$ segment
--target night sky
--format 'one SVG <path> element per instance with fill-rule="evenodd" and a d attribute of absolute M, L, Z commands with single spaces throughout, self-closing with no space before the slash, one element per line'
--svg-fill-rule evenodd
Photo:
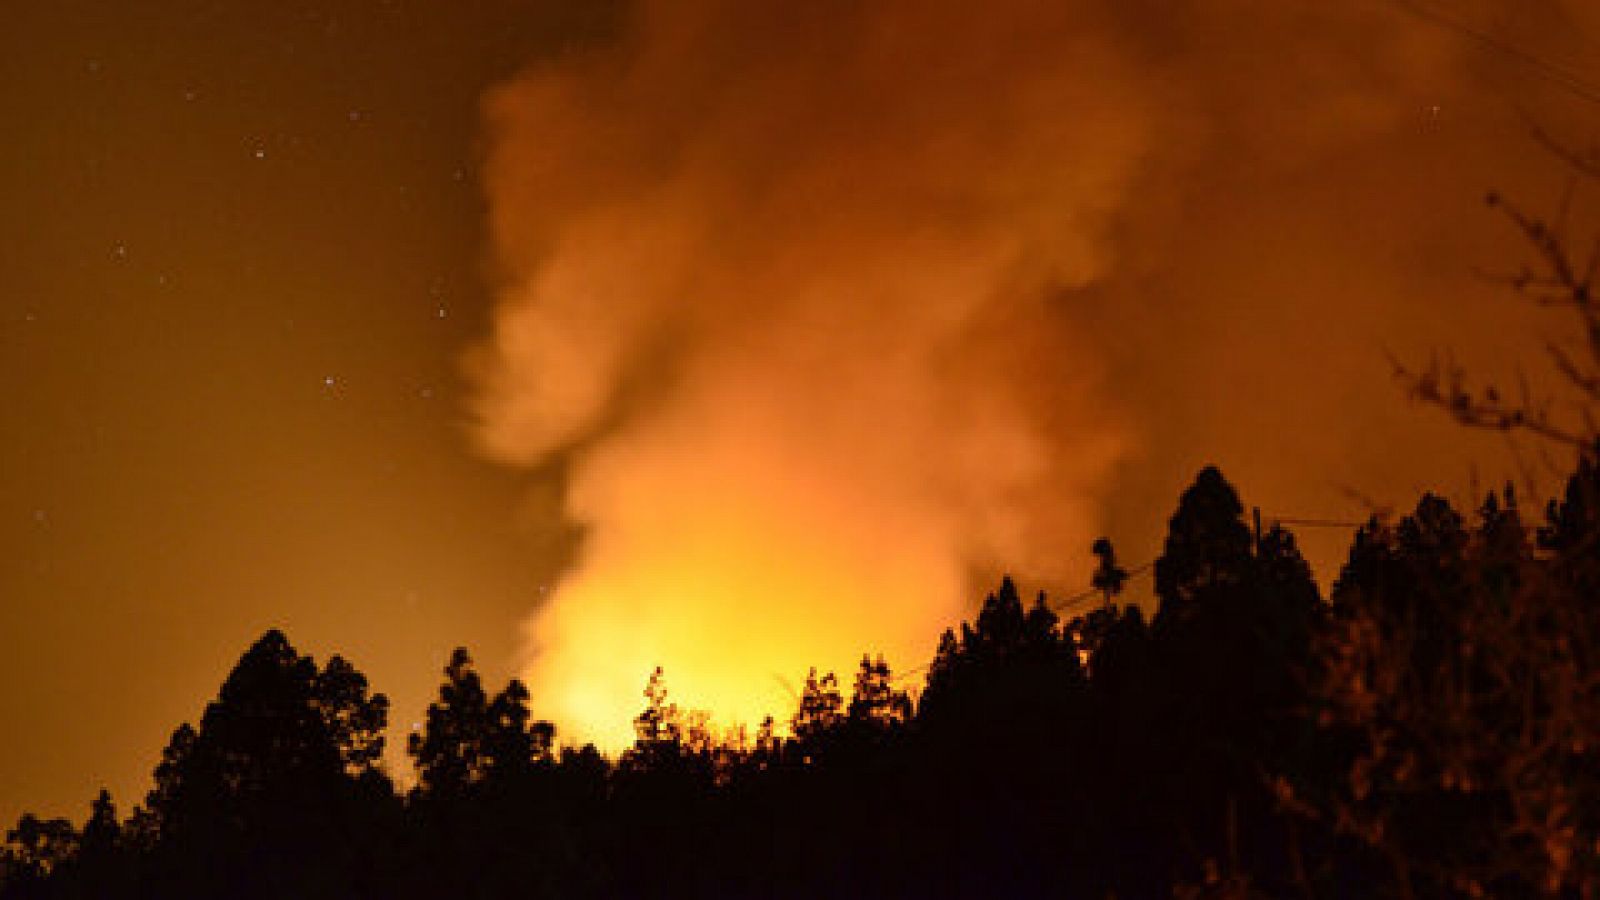
<path fill-rule="evenodd" d="M 12 817 L 20 806 L 71 809 L 90 782 L 141 792 L 154 756 L 178 721 L 194 717 L 240 649 L 267 627 L 284 626 L 309 652 L 349 654 L 416 712 L 452 646 L 469 642 L 494 672 L 509 666 L 515 621 L 551 574 L 553 555 L 521 475 L 482 462 L 465 450 L 458 356 L 486 326 L 482 205 L 475 171 L 479 92 L 523 63 L 603 25 L 592 4 L 574 4 L 575 14 L 532 3 L 69 3 L 29 4 L 10 11 L 0 54 L 0 106 L 9 125 L 1 149 L 0 370 L 9 389 L 0 413 L 0 676 L 1 680 L 0 811 Z"/>
<path fill-rule="evenodd" d="M 1460 499 L 1506 477 L 1539 483 L 1538 468 L 1496 436 L 1466 434 L 1406 402 L 1387 366 L 1445 350 L 1497 378 L 1531 362 L 1552 326 L 1480 274 L 1523 261 L 1512 230 L 1481 203 L 1491 187 L 1546 212 L 1567 181 L 1529 123 L 1576 141 L 1595 136 L 1600 17 L 1588 3 L 1482 0 L 1414 5 L 1380 2 L 1004 2 L 982 14 L 958 4 L 517 1 L 61 2 L 11 8 L 0 42 L 0 386 L 0 820 L 26 809 L 78 818 L 101 784 L 131 807 L 172 727 L 197 716 L 234 659 L 265 628 L 282 627 L 305 653 L 346 655 L 392 698 L 396 735 L 420 717 L 451 647 L 469 645 L 491 681 L 528 674 L 535 710 L 581 726 L 601 712 L 622 726 L 652 663 L 684 674 L 689 699 L 748 713 L 762 700 L 717 694 L 736 678 L 776 684 L 879 646 L 907 668 L 1002 569 L 1060 593 L 1083 587 L 1092 537 L 1109 533 L 1133 565 L 1151 558 L 1177 492 L 1203 463 L 1217 462 L 1267 516 L 1352 520 L 1431 488 Z M 1334 576 L 1347 530 L 1304 534 L 1323 582 Z"/>

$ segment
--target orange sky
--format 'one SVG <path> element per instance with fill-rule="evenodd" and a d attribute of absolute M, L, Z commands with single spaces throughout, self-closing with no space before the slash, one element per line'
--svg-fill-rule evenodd
<path fill-rule="evenodd" d="M 101 783 L 132 804 L 172 726 L 194 716 L 253 636 L 279 625 L 306 651 L 346 653 L 394 698 L 399 728 L 419 717 L 451 646 L 469 644 L 493 680 L 526 671 L 538 711 L 567 718 L 632 707 L 653 659 L 676 692 L 752 712 L 805 674 L 873 648 L 910 667 L 1000 568 L 1058 592 L 1080 588 L 1091 536 L 1108 532 L 1131 563 L 1152 557 L 1178 491 L 1202 464 L 1215 461 L 1267 515 L 1360 517 L 1349 490 L 1391 504 L 1432 486 L 1455 496 L 1514 471 L 1497 436 L 1469 436 L 1408 405 L 1389 380 L 1384 351 L 1412 360 L 1447 347 L 1482 371 L 1506 375 L 1555 329 L 1474 273 L 1524 260 L 1509 228 L 1480 203 L 1492 187 L 1541 212 L 1558 204 L 1564 174 L 1528 137 L 1528 119 L 1578 140 L 1594 136 L 1597 107 L 1515 56 L 1379 0 L 919 3 L 516 0 L 237 4 L 71 0 L 11 11 L 0 41 L 0 106 L 13 126 L 0 150 L 0 384 L 0 678 L 0 818 L 27 809 L 80 816 Z M 1423 6 L 1599 84 L 1600 12 L 1578 1 L 1429 0 Z M 1345 535 L 1303 535 L 1326 576 Z"/>

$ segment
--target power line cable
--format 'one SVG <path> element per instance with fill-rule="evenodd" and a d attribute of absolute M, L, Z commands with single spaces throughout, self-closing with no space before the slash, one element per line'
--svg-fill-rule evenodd
<path fill-rule="evenodd" d="M 1058 600 L 1046 600 L 1045 606 L 1060 615 L 1075 607 L 1102 596 L 1104 592 L 1097 588 L 1091 588 Z M 892 679 L 890 683 L 901 683 L 926 672 L 931 668 L 932 663 L 928 662 L 904 671 Z M 1126 578 L 1131 579 L 1142 575 L 1152 570 L 1156 564 L 1153 560 L 1126 572 Z"/>
<path fill-rule="evenodd" d="M 1090 588 L 1060 600 L 1046 603 L 1047 607 L 1059 614 L 1097 597 L 1103 596 L 1104 592 L 1098 588 Z M 1125 579 L 1131 579 L 1144 574 L 1153 569 L 1156 561 L 1152 560 L 1125 573 Z"/>
<path fill-rule="evenodd" d="M 1487 48 L 1520 61 L 1546 80 L 1563 88 L 1583 100 L 1600 106 L 1600 88 L 1580 74 L 1435 8 L 1413 0 L 1388 0 L 1391 6 L 1421 20 L 1464 36 Z"/>
<path fill-rule="evenodd" d="M 1367 523 L 1363 522 L 1315 518 L 1276 518 L 1270 520 L 1273 524 L 1287 526 L 1310 527 L 1363 528 Z"/>
<path fill-rule="evenodd" d="M 1060 599 L 1046 601 L 1046 607 L 1059 616 L 1073 612 L 1104 596 L 1104 592 L 1097 588 L 1090 588 Z M 1356 528 L 1364 527 L 1367 523 L 1354 521 L 1308 517 L 1280 517 L 1267 519 L 1275 525 L 1305 527 Z M 928 671 L 933 663 L 929 662 L 904 671 L 892 678 L 891 683 L 902 683 Z M 1150 573 L 1157 561 L 1152 560 L 1127 571 L 1125 578 L 1129 580 Z"/>

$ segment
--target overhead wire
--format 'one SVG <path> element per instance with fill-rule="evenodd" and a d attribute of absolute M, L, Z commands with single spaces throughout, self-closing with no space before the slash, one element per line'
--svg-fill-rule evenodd
<path fill-rule="evenodd" d="M 1444 11 L 1416 0 L 1388 0 L 1388 5 L 1421 20 L 1464 36 L 1489 49 L 1501 53 L 1522 63 L 1546 80 L 1563 88 L 1575 96 L 1590 103 L 1600 105 L 1600 86 L 1576 72 L 1451 15 Z"/>
<path fill-rule="evenodd" d="M 1067 613 L 1105 596 L 1105 592 L 1099 588 L 1090 588 L 1060 599 L 1045 601 L 1046 607 L 1059 616 Z M 1275 526 L 1360 528 L 1366 526 L 1366 522 L 1308 517 L 1283 517 L 1266 519 Z M 931 668 L 932 663 L 928 662 L 904 671 L 890 679 L 890 683 L 899 684 L 926 672 Z M 1156 560 L 1151 560 L 1125 572 L 1124 579 L 1131 579 L 1147 574 L 1155 568 Z"/>
<path fill-rule="evenodd" d="M 1367 522 L 1313 518 L 1280 518 L 1271 520 L 1274 524 L 1301 527 L 1327 527 L 1350 528 L 1360 528 L 1365 526 Z"/>

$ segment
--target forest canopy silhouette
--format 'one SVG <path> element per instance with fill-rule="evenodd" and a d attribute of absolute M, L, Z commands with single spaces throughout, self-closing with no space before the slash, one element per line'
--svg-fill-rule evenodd
<path fill-rule="evenodd" d="M 1215 467 L 1203 470 L 1180 498 L 1153 574 L 1158 605 L 1152 617 L 1119 597 L 1129 575 L 1103 540 L 1090 610 L 1064 618 L 1043 593 L 1031 600 L 1007 577 L 971 619 L 945 632 L 926 671 L 899 673 L 868 653 L 854 672 L 810 672 L 789 721 L 721 734 L 671 699 L 669 672 L 645 673 L 632 746 L 616 757 L 566 743 L 537 713 L 537 685 L 485 686 L 465 648 L 450 656 L 436 699 L 405 748 L 415 769 L 407 791 L 380 765 L 389 706 L 349 660 L 305 657 L 275 629 L 248 648 L 197 722 L 175 729 L 146 796 L 124 816 L 102 791 L 82 824 L 26 815 L 9 831 L 0 865 L 0 897 L 925 897 L 1590 896 L 1598 887 L 1600 705 L 1593 664 L 1600 624 L 1592 598 L 1600 582 L 1600 464 L 1587 452 L 1541 520 L 1527 521 L 1510 486 L 1466 512 L 1431 494 L 1397 522 L 1375 517 L 1357 532 L 1346 564 L 1325 600 L 1287 529 L 1247 524 L 1242 498 Z"/>

